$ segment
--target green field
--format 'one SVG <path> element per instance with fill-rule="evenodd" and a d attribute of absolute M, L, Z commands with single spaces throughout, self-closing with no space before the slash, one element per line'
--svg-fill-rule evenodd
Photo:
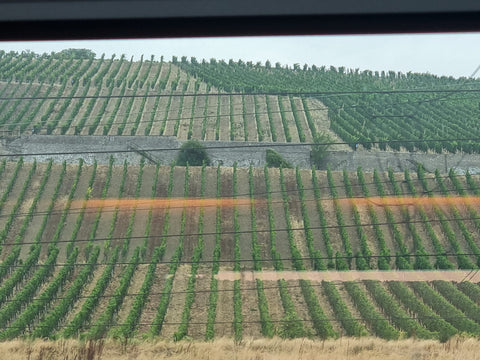
<path fill-rule="evenodd" d="M 142 160 L 140 164 L 116 163 L 113 156 L 108 164 L 33 162 L 0 157 L 0 340 L 19 338 L 147 338 L 212 340 L 221 337 L 240 339 L 270 337 L 332 339 L 342 336 L 374 336 L 389 340 L 407 337 L 446 340 L 456 334 L 480 335 L 480 241 L 480 175 L 428 172 L 421 166 L 402 173 L 328 170 L 209 166 L 153 166 Z M 474 91 L 477 80 L 441 78 L 426 74 L 385 73 L 307 66 L 288 68 L 244 62 L 148 59 L 133 61 L 123 57 L 95 58 L 86 53 L 21 54 L 0 52 L 0 136 L 8 138 L 31 133 L 61 135 L 150 135 L 205 140 L 311 143 L 317 134 L 328 134 L 339 149 L 383 151 L 478 152 L 478 141 L 460 139 L 478 137 L 478 95 Z M 466 274 L 458 279 L 435 279 L 436 270 L 451 270 L 449 274 Z M 382 274 L 405 274 L 397 271 L 409 272 L 409 281 L 386 280 Z M 324 280 L 323 274 L 341 274 L 340 281 Z M 367 274 L 376 274 L 377 278 L 366 280 Z M 273 270 L 278 277 L 266 277 Z M 305 277 L 313 272 L 318 278 Z"/>

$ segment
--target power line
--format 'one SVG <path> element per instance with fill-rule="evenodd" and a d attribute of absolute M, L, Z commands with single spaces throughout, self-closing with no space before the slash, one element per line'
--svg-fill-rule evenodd
<path fill-rule="evenodd" d="M 230 117 L 233 116 L 243 116 L 241 115 L 250 116 L 276 114 L 280 114 L 293 113 L 293 110 L 285 110 L 283 111 L 279 110 L 277 111 L 271 111 L 244 113 L 245 112 L 230 114 L 218 114 L 184 117 L 169 118 L 162 120 L 157 120 L 157 122 L 167 123 L 167 122 L 187 120 Z M 442 98 L 438 98 L 422 100 L 397 102 L 389 103 L 389 107 L 391 105 L 415 104 L 437 102 L 460 100 L 478 99 L 478 97 L 464 98 L 466 97 L 454 98 L 449 97 L 448 99 Z M 304 113 L 307 111 L 344 110 L 350 108 L 363 108 L 368 109 L 369 105 L 354 104 L 356 105 L 320 107 L 303 109 L 297 109 L 296 112 Z M 115 116 L 119 116 L 145 114 L 160 113 L 161 109 L 156 111 L 148 111 L 138 112 L 120 113 Z M 141 120 L 139 121 L 130 121 L 122 122 L 123 124 L 150 123 L 150 120 Z M 92 115 L 85 118 L 88 119 L 101 119 L 109 115 L 101 114 L 103 115 Z M 66 119 L 63 116 L 61 120 L 66 121 L 72 121 L 78 118 L 84 119 L 84 116 L 76 116 L 78 117 Z M 0 126 L 15 125 L 21 125 L 20 121 L 14 123 L 4 123 Z M 67 129 L 75 128 L 76 125 L 70 124 Z M 83 128 L 87 128 L 89 125 L 85 124 Z"/>
<path fill-rule="evenodd" d="M 368 90 L 356 91 L 322 91 L 310 92 L 306 91 L 302 92 L 298 91 L 294 92 L 289 91 L 259 92 L 244 92 L 188 93 L 154 94 L 138 94 L 110 95 L 58 96 L 38 96 L 34 97 L 30 96 L 24 96 L 0 97 L 0 101 L 19 100 L 51 100 L 96 99 L 135 98 L 179 97 L 224 96 L 266 95 L 281 96 L 307 96 L 311 97 L 326 96 L 363 95 L 374 94 L 381 95 L 404 94 L 416 94 L 420 93 L 429 94 L 471 93 L 479 93 L 480 89 L 454 89 L 450 90 L 442 89 L 437 90 L 429 89 L 413 89 L 411 90 Z"/>
<path fill-rule="evenodd" d="M 336 145 L 354 145 L 359 143 L 357 142 L 338 142 L 310 143 L 304 142 L 306 143 L 247 143 L 227 145 L 222 146 L 218 145 L 210 146 L 204 146 L 204 149 L 208 150 L 215 149 L 238 149 L 245 148 L 249 149 L 254 148 L 266 148 L 289 147 L 327 146 Z M 36 156 L 56 156 L 69 155 L 92 154 L 130 153 L 139 151 L 134 149 L 114 149 L 110 150 L 70 151 L 62 152 L 16 153 L 0 154 L 0 157 L 13 157 Z M 449 138 L 445 139 L 420 139 L 400 140 L 402 139 L 390 140 L 360 141 L 361 144 L 380 144 L 403 143 L 416 143 L 445 142 L 450 142 L 454 141 L 459 142 L 479 142 L 480 138 Z M 179 148 L 142 148 L 141 150 L 145 152 L 172 151 L 179 151 Z"/>
<path fill-rule="evenodd" d="M 225 325 L 239 323 L 243 326 L 266 323 L 292 323 L 301 322 L 306 323 L 329 322 L 360 321 L 385 321 L 389 322 L 394 319 L 399 320 L 406 320 L 410 319 L 420 321 L 430 319 L 442 319 L 448 321 L 448 320 L 463 319 L 471 320 L 468 316 L 464 315 L 448 316 L 441 317 L 440 315 L 424 316 L 413 315 L 415 316 L 399 316 L 373 317 L 328 318 L 326 317 L 319 320 L 299 318 L 292 320 L 281 319 L 277 320 L 246 320 L 236 321 L 233 319 L 230 321 L 223 321 L 215 320 L 211 322 L 190 321 L 178 322 L 168 322 L 136 323 L 135 327 L 144 326 L 152 326 L 157 325 L 166 326 L 177 326 L 185 324 L 190 325 L 223 324 Z M 128 323 L 104 323 L 102 324 L 83 324 L 79 330 L 80 332 L 93 327 L 101 327 L 105 329 L 113 327 L 117 327 L 132 326 Z M 31 330 L 37 328 L 51 327 L 51 325 L 32 324 L 25 326 L 20 325 L 16 326 L 10 325 L 2 327 L 4 329 L 24 329 L 28 328 Z M 65 324 L 63 325 L 57 325 L 54 329 L 71 327 L 73 325 Z M 107 331 L 105 331 L 106 336 Z"/>
<path fill-rule="evenodd" d="M 198 236 L 232 235 L 237 234 L 265 233 L 269 233 L 271 229 L 255 229 L 257 230 L 228 231 L 214 232 L 192 233 L 177 234 L 149 235 L 124 237 L 81 239 L 74 240 L 74 242 L 102 241 L 117 240 L 124 240 L 167 238 L 172 238 Z M 433 223 L 447 221 L 451 222 L 458 221 L 463 221 L 480 220 L 480 217 L 464 217 L 460 218 L 449 218 L 439 219 L 417 220 L 400 221 L 392 222 L 365 223 L 359 224 L 332 225 L 322 226 L 311 226 L 307 228 L 311 230 L 334 229 L 346 228 L 367 227 L 371 227 L 375 225 L 382 226 L 386 226 L 408 224 L 421 224 L 435 222 Z M 274 232 L 299 231 L 304 231 L 305 227 L 300 227 L 296 228 L 275 228 Z M 22 242 L 21 245 L 29 245 L 38 244 L 38 242 Z M 56 243 L 67 243 L 73 240 L 57 240 Z M 13 246 L 16 244 L 8 244 L 4 243 L 3 246 Z M 284 201 L 279 201 L 280 203 Z"/>
<path fill-rule="evenodd" d="M 361 254 L 349 256 L 345 255 L 336 256 L 331 258 L 327 256 L 307 257 L 301 257 L 295 258 L 291 257 L 275 259 L 279 261 L 286 261 L 299 260 L 303 261 L 324 260 L 330 260 L 335 258 L 349 260 L 366 257 L 375 259 L 386 258 L 428 258 L 442 256 L 456 257 L 463 256 L 480 256 L 478 253 L 469 253 L 465 252 L 459 253 L 449 253 L 445 252 L 443 253 L 426 254 L 408 253 L 406 254 L 398 253 L 387 255 L 381 255 L 383 254 L 365 256 Z M 162 265 L 173 264 L 198 264 L 227 263 L 241 262 L 242 263 L 265 262 L 273 262 L 274 259 L 262 258 L 263 259 L 236 259 L 200 260 L 196 261 L 190 260 L 176 260 L 161 261 L 156 264 Z M 76 263 L 70 264 L 66 263 L 44 264 L 35 264 L 30 266 L 35 268 L 42 267 L 67 267 L 88 266 L 92 265 L 99 266 L 107 266 L 110 264 L 108 263 Z M 151 265 L 153 262 L 115 262 L 116 265 L 129 265 L 133 264 L 140 265 Z M 20 263 L 8 266 L 0 265 L 0 268 L 4 267 L 9 268 L 20 268 L 28 266 Z M 320 274 L 323 271 L 319 271 Z"/>
<path fill-rule="evenodd" d="M 147 296 L 155 296 L 169 294 L 188 294 L 192 293 L 196 294 L 200 293 L 211 293 L 212 291 L 210 288 L 205 290 L 177 291 L 172 291 L 168 292 L 164 291 L 160 292 L 149 292 Z M 103 294 L 98 296 L 100 298 L 125 297 L 130 297 L 142 295 L 146 293 L 128 293 L 124 295 L 117 295 L 113 294 L 107 295 Z M 281 286 L 278 285 L 274 286 L 264 286 L 263 289 L 266 290 L 276 290 L 280 288 L 300 288 L 302 285 L 289 285 Z M 32 302 L 36 301 L 40 301 L 63 300 L 68 298 L 59 296 L 60 297 L 53 297 L 48 300 L 40 298 L 33 298 L 29 300 Z M 257 291 L 257 287 L 252 287 L 250 288 L 239 288 L 240 291 Z M 15 302 L 25 302 L 25 300 L 8 299 L 2 302 L 4 303 Z M 236 290 L 233 288 L 229 289 L 217 289 L 216 292 L 233 292 Z M 83 299 L 97 297 L 92 295 L 77 296 L 75 299 Z M 343 284 L 343 281 L 327 281 L 330 283 L 339 284 Z M 354 280 L 348 282 L 357 283 L 362 283 L 364 280 Z M 323 284 L 311 284 L 310 286 L 315 287 L 319 287 Z"/>
<path fill-rule="evenodd" d="M 209 294 L 213 291 L 210 288 L 205 290 L 195 290 L 173 291 L 151 292 L 145 293 L 141 292 L 137 293 L 127 293 L 123 295 L 119 294 L 112 294 L 108 295 L 104 294 L 98 296 L 92 295 L 77 296 L 74 301 L 81 299 L 85 299 L 97 297 L 100 298 L 113 298 L 134 297 L 147 294 L 149 296 L 159 296 L 169 294 L 169 295 L 186 294 L 200 294 L 205 293 Z M 351 280 L 345 281 L 331 280 L 322 280 L 322 283 L 314 284 L 311 283 L 310 286 L 315 288 L 324 286 L 322 284 L 324 281 L 335 285 L 342 285 L 346 282 L 351 283 L 362 284 L 366 281 L 381 281 L 379 280 Z M 235 289 L 236 288 L 218 289 L 215 292 L 225 293 L 238 291 L 242 292 L 249 291 L 256 291 L 259 289 L 256 287 L 241 288 Z M 300 288 L 303 286 L 298 284 L 296 285 L 286 285 L 282 286 L 278 285 L 272 286 L 263 286 L 262 290 L 277 290 L 281 288 L 288 289 Z M 63 300 L 69 298 L 60 296 L 56 296 L 49 299 L 35 298 L 29 299 L 30 302 L 41 301 Z M 18 302 L 25 303 L 25 300 L 13 299 L 4 300 L 3 303 Z M 418 282 L 423 281 L 419 279 Z"/>
<path fill-rule="evenodd" d="M 232 196 L 215 199 L 218 203 L 210 204 L 201 204 L 201 200 L 205 199 L 200 196 L 189 196 L 187 199 L 183 198 L 162 198 L 167 202 L 172 201 L 193 200 L 191 199 L 200 200 L 199 204 L 177 205 L 168 205 L 164 206 L 165 210 L 172 210 L 188 208 L 201 209 L 215 208 L 221 205 L 222 199 L 237 200 L 249 200 L 250 196 L 249 192 Z M 127 198 L 114 198 L 117 204 L 113 205 L 101 205 L 93 208 L 79 207 L 69 207 L 68 214 L 96 214 L 100 209 L 102 213 L 112 213 L 119 210 L 121 201 Z M 378 204 L 373 201 L 373 198 L 380 198 L 375 196 L 359 196 L 349 197 L 339 197 L 335 198 L 331 197 L 311 198 L 305 199 L 302 201 L 308 202 L 364 199 L 372 204 L 376 206 L 399 206 L 407 204 L 394 205 L 390 204 Z M 44 211 L 36 211 L 32 213 L 15 213 L 15 215 L 7 214 L 0 215 L 0 218 L 10 218 L 43 216 L 48 214 L 52 215 L 61 214 L 66 210 L 59 208 L 58 210 Z M 150 208 L 142 207 L 142 205 L 150 205 L 155 208 L 153 204 L 155 200 L 142 198 L 142 200 L 128 198 L 134 201 L 136 212 L 146 211 L 150 211 Z M 261 195 L 266 196 L 270 194 L 287 194 L 296 193 L 300 191 L 299 189 L 288 189 L 285 191 L 280 190 L 275 191 L 255 193 L 251 196 L 258 197 Z M 402 195 L 429 194 L 436 193 L 443 194 L 442 190 L 432 189 L 431 190 L 413 193 L 414 192 L 403 192 Z M 289 203 L 300 203 L 302 199 L 289 197 Z M 270 204 L 284 204 L 283 199 L 270 200 Z M 251 206 L 251 203 L 237 203 L 235 207 Z M 259 202 L 267 198 L 253 199 L 254 204 Z M 385 199 L 392 198 L 403 199 L 394 195 L 390 196 L 384 197 Z M 314 191 L 316 188 L 304 188 L 303 191 Z M 449 189 L 448 193 L 456 193 L 457 189 Z M 319 187 L 316 189 L 327 189 L 330 187 L 326 186 L 324 187 Z M 334 188 L 342 187 L 345 185 L 335 185 Z M 84 199 L 78 199 L 79 202 L 88 201 Z M 351 184 L 352 187 L 357 187 L 362 184 L 355 185 Z M 466 202 L 468 201 L 468 197 L 464 197 Z M 100 203 L 106 199 L 99 199 Z M 448 197 L 441 196 L 442 200 Z M 448 178 L 448 176 L 443 176 L 440 178 Z M 465 188 L 459 190 L 470 190 Z M 389 183 L 389 181 L 385 181 L 384 183 Z"/>

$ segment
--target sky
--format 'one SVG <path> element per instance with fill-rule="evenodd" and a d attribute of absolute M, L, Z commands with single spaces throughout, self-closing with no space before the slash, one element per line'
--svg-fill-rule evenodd
<path fill-rule="evenodd" d="M 147 60 L 153 54 L 157 60 L 163 55 L 167 61 L 173 56 L 197 57 L 197 60 L 214 58 L 227 60 L 231 59 L 256 62 L 269 60 L 274 65 L 277 61 L 283 65 L 304 64 L 320 66 L 324 65 L 374 71 L 389 70 L 405 72 L 410 71 L 457 77 L 470 77 L 480 64 L 480 52 L 477 47 L 480 42 L 480 33 L 454 33 L 450 34 L 357 35 L 341 36 L 301 36 L 255 37 L 201 38 L 166 39 L 55 41 L 23 42 L 0 42 L 0 49 L 7 51 L 18 51 L 29 50 L 39 53 L 58 51 L 69 48 L 90 48 L 99 57 L 104 53 L 108 59 L 115 53 L 118 58 L 121 54 L 139 59 L 142 53 Z M 474 75 L 479 78 L 480 70 Z"/>

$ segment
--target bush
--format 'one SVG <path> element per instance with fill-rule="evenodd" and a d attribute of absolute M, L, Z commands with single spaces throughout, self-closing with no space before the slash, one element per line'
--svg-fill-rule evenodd
<path fill-rule="evenodd" d="M 312 164 L 319 168 L 323 165 L 323 162 L 331 145 L 332 139 L 328 134 L 324 133 L 316 133 L 314 136 L 314 144 L 311 148 L 311 158 Z"/>
<path fill-rule="evenodd" d="M 192 166 L 202 166 L 205 162 L 206 166 L 210 164 L 210 160 L 206 151 L 205 147 L 197 140 L 189 140 L 182 145 L 176 160 L 176 165 L 181 166 L 186 166 L 187 163 Z"/>
<path fill-rule="evenodd" d="M 292 168 L 292 165 L 288 162 L 277 152 L 271 149 L 267 149 L 266 154 L 266 163 L 268 167 L 281 168 L 279 167 L 286 168 Z"/>

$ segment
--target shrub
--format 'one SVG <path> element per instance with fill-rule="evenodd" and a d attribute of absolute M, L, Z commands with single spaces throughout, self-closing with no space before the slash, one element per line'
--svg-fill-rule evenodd
<path fill-rule="evenodd" d="M 324 133 L 316 133 L 313 140 L 314 144 L 311 148 L 311 158 L 312 164 L 314 164 L 317 168 L 321 168 L 324 160 L 331 145 L 332 139 L 328 134 Z"/>
<path fill-rule="evenodd" d="M 267 149 L 266 154 L 266 163 L 268 167 L 281 168 L 279 167 L 286 168 L 292 168 L 292 165 L 288 162 L 277 152 L 271 149 Z"/>
<path fill-rule="evenodd" d="M 210 160 L 206 151 L 205 147 L 197 140 L 189 140 L 182 145 L 176 160 L 176 165 L 181 166 L 185 166 L 187 163 L 191 166 L 202 166 L 205 162 L 206 166 L 210 164 Z"/>

